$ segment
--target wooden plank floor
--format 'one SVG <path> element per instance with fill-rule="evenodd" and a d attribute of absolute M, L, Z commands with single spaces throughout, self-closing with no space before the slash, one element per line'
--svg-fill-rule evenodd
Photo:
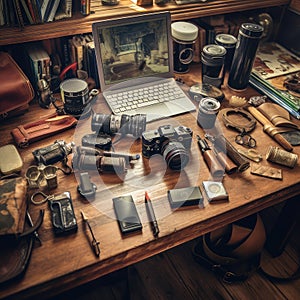
<path fill-rule="evenodd" d="M 212 273 L 194 261 L 191 250 L 197 239 L 187 243 L 122 270 L 114 273 L 81 287 L 65 293 L 54 299 L 74 300 L 79 299 L 91 300 L 96 299 L 114 300 L 123 299 L 139 300 L 143 299 L 150 300 L 182 299 L 186 300 L 193 299 L 207 299 L 211 300 L 218 299 L 265 299 L 300 299 L 300 279 L 292 281 L 277 283 L 273 283 L 259 273 L 255 273 L 246 281 L 232 284 L 224 283 Z M 300 241 L 299 237 L 300 225 L 299 221 L 294 231 L 283 254 L 279 257 L 274 258 L 265 250 L 262 256 L 262 266 L 270 272 L 285 275 L 290 274 L 297 269 L 300 250 Z M 276 215 L 280 208 L 276 207 L 262 212 L 262 216 L 268 232 L 272 226 L 272 221 Z"/>

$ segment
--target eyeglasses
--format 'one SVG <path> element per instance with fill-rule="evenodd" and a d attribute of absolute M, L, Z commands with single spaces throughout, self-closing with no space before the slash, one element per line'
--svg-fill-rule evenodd
<path fill-rule="evenodd" d="M 235 142 L 240 145 L 245 146 L 251 148 L 255 148 L 256 146 L 256 140 L 249 135 L 249 134 L 244 131 L 240 132 L 235 138 Z"/>

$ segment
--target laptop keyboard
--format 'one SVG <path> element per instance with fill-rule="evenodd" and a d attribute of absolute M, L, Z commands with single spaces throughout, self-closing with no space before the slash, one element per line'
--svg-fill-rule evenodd
<path fill-rule="evenodd" d="M 124 91 L 110 95 L 105 95 L 106 100 L 109 105 L 115 114 L 124 113 L 127 111 L 131 111 L 143 107 L 165 102 L 174 100 L 183 97 L 183 92 L 176 82 L 172 81 L 170 82 L 162 82 L 164 83 L 148 86 L 144 86 L 140 88 L 133 90 Z"/>

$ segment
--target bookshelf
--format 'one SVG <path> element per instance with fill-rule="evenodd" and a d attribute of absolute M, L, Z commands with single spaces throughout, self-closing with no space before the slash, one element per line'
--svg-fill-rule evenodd
<path fill-rule="evenodd" d="M 187 20 L 193 18 L 238 12 L 254 9 L 289 5 L 290 1 L 286 0 L 209 0 L 203 3 L 198 3 L 178 5 L 173 2 L 169 2 L 165 5 L 160 6 L 156 5 L 144 7 L 136 6 L 131 0 L 120 0 L 120 4 L 116 6 L 102 6 L 100 0 L 93 0 L 90 8 L 95 12 L 87 16 L 81 15 L 78 9 L 78 5 L 74 5 L 73 14 L 72 18 L 47 23 L 30 25 L 25 26 L 25 28 L 18 28 L 0 27 L 0 46 L 4 46 L 61 37 L 71 35 L 81 34 L 91 32 L 91 27 L 93 22 L 108 18 L 126 16 L 141 13 L 154 12 L 166 10 L 170 11 L 172 16 L 172 21 L 183 20 Z"/>

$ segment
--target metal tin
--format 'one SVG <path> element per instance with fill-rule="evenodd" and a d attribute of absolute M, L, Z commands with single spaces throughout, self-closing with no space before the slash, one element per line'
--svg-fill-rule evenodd
<path fill-rule="evenodd" d="M 192 62 L 194 55 L 193 45 L 198 35 L 198 30 L 197 26 L 193 25 L 192 23 L 186 22 L 175 22 L 171 24 L 171 30 L 173 41 L 174 65 L 174 71 L 178 73 L 184 73 L 188 72 L 189 68 L 189 64 Z"/>
<path fill-rule="evenodd" d="M 294 168 L 297 163 L 298 159 L 298 155 L 294 153 L 289 152 L 280 148 L 272 146 L 270 146 L 266 155 L 266 159 L 269 161 L 282 165 L 292 168 Z"/>

